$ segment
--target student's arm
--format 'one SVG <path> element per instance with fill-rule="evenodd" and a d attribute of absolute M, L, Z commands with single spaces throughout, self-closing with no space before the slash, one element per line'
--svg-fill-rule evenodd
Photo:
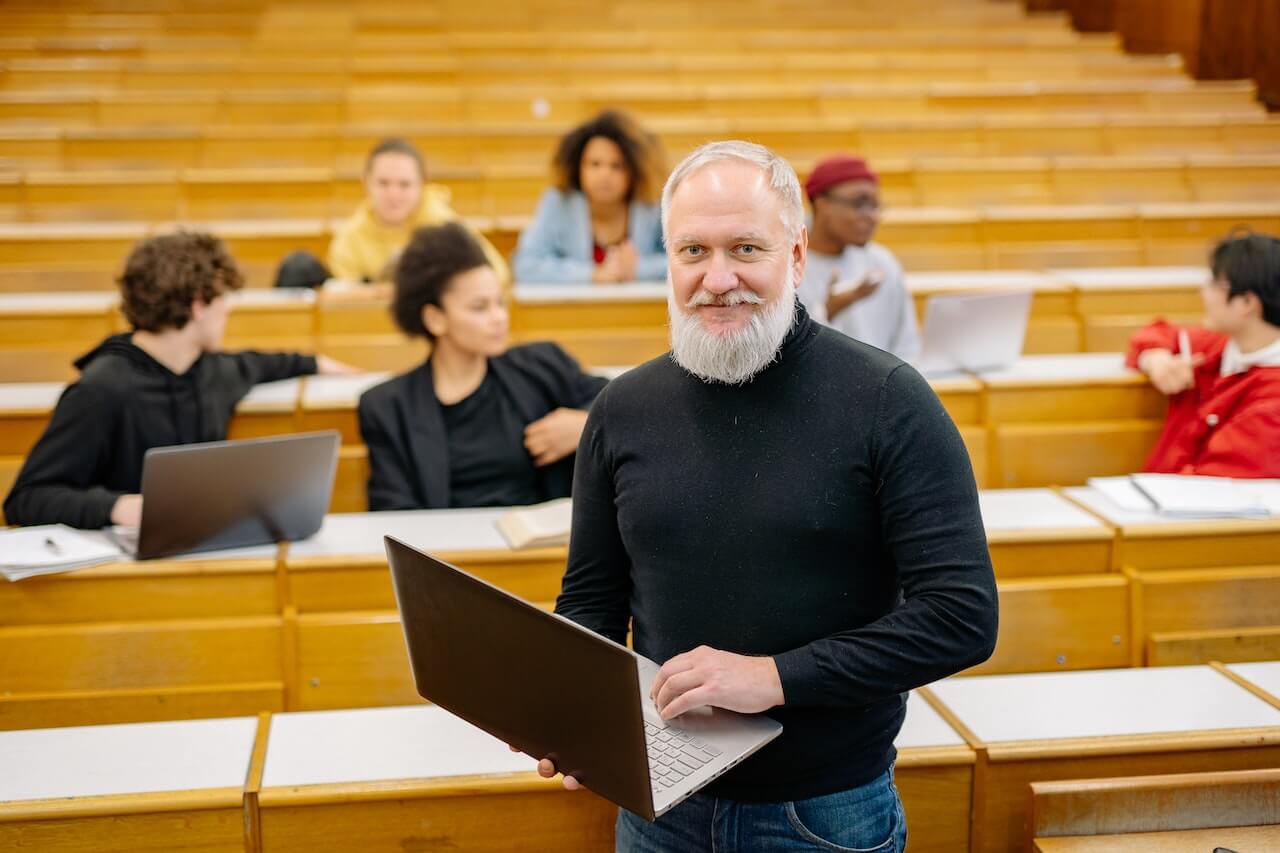
<path fill-rule="evenodd" d="M 390 431 L 386 428 L 367 395 L 362 395 L 357 410 L 360 433 L 367 448 L 370 474 L 367 486 L 368 507 L 370 511 L 403 510 L 423 508 L 417 500 L 407 474 L 411 469 L 411 462 L 401 446 L 391 438 Z"/>
<path fill-rule="evenodd" d="M 591 258 L 571 258 L 563 255 L 557 236 L 562 224 L 560 220 L 568 215 L 569 207 L 561 202 L 557 191 L 550 190 L 543 194 L 533 217 L 519 238 L 512 264 L 516 283 L 591 283 L 594 264 Z M 590 228 L 589 223 L 583 223 L 582 227 Z"/>
<path fill-rule="evenodd" d="M 1199 327 L 1178 327 L 1161 319 L 1133 333 L 1126 356 L 1126 366 L 1142 371 L 1162 394 L 1175 395 L 1194 387 L 1197 370 L 1204 361 L 1204 351 L 1220 337 L 1218 333 Z M 1190 347 L 1190 354 L 1181 353 L 1181 340 L 1184 336 Z"/>
<path fill-rule="evenodd" d="M 250 386 L 262 383 L 318 373 L 317 357 L 295 353 L 266 353 L 254 351 L 241 351 L 230 355 L 234 358 L 238 369 L 245 382 Z"/>
<path fill-rule="evenodd" d="M 46 429 L 28 455 L 4 504 L 5 519 L 9 524 L 22 525 L 61 523 L 84 529 L 98 529 L 110 523 L 112 508 L 123 493 L 100 485 L 107 462 L 113 450 L 116 401 L 106 390 L 73 383 L 62 395 Z"/>
<path fill-rule="evenodd" d="M 926 381 L 904 364 L 891 372 L 882 389 L 872 444 L 873 465 L 883 538 L 905 599 L 887 615 L 867 625 L 829 636 L 774 657 L 787 706 L 857 707 L 943 678 L 988 659 L 995 646 L 998 616 L 997 592 L 971 465 L 959 433 Z"/>
<path fill-rule="evenodd" d="M 588 418 L 576 459 L 573 489 L 573 515 L 568 563 L 554 612 L 620 643 L 625 642 L 630 616 L 630 564 L 618 528 L 612 472 L 605 448 L 603 431 L 607 408 L 607 391 L 599 397 Z"/>

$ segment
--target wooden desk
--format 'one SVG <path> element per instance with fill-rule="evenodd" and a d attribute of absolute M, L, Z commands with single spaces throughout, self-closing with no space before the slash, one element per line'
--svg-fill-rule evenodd
<path fill-rule="evenodd" d="M 1280 826 L 1252 826 L 1158 832 L 1035 839 L 1033 853 L 1110 853 L 1121 850 L 1131 853 L 1185 853 L 1189 851 L 1211 851 L 1221 847 L 1242 851 L 1258 851 L 1280 849 Z"/>
<path fill-rule="evenodd" d="M 34 445 L 46 426 L 50 415 L 65 386 L 60 382 L 0 383 L 0 456 L 11 456 L 24 457 Z"/>
<path fill-rule="evenodd" d="M 343 445 L 359 445 L 363 443 L 359 430 L 356 408 L 359 397 L 365 391 L 390 379 L 391 374 L 383 372 L 376 372 L 355 376 L 315 376 L 307 378 L 300 402 L 299 428 L 303 431 L 333 429 L 341 433 Z"/>
<path fill-rule="evenodd" d="M 1009 851 L 1026 839 L 1028 812 L 1027 784 L 1034 781 L 1273 767 L 1280 758 L 1280 711 L 1209 667 L 1173 667 L 1021 675 L 950 678 L 929 687 L 950 721 L 966 726 L 976 750 L 974 820 L 971 839 L 972 851 Z"/>
<path fill-rule="evenodd" d="M 397 852 L 420 843 L 466 850 L 518 851 L 533 849 L 612 850 L 615 807 L 590 792 L 564 792 L 558 780 L 543 780 L 533 772 L 534 761 L 436 706 L 273 715 L 260 791 L 256 796 L 263 853 L 334 848 Z"/>
<path fill-rule="evenodd" d="M 64 293 L 0 293 L 0 379 L 9 382 L 36 381 L 66 381 L 75 377 L 74 360 L 94 347 L 113 330 L 115 296 L 108 292 L 68 292 Z"/>
<path fill-rule="evenodd" d="M 1082 484 L 1088 477 L 1139 471 L 1162 425 L 1165 402 L 1140 373 L 1126 369 L 1120 354 L 1082 354 L 1057 356 L 1025 356 L 1009 368 L 978 373 L 986 389 L 987 418 L 992 428 L 992 466 L 990 484 L 996 487 Z"/>
<path fill-rule="evenodd" d="M 1069 285 L 1074 291 L 1076 310 L 1082 321 L 1082 349 L 1087 352 L 1124 352 L 1132 334 L 1160 316 L 1175 322 L 1200 324 L 1203 320 L 1203 306 L 1200 299 L 1200 289 L 1208 281 L 1209 273 L 1204 266 L 1186 267 L 1135 267 L 1050 270 L 1050 274 Z"/>
<path fill-rule="evenodd" d="M 1254 662 L 1226 664 L 1224 668 L 1230 675 L 1245 682 L 1260 691 L 1264 698 L 1280 709 L 1280 661 L 1266 661 L 1264 662 Z"/>
<path fill-rule="evenodd" d="M 645 283 L 612 285 L 515 284 L 511 315 L 511 335 L 514 342 L 555 340 L 587 367 L 602 365 L 639 364 L 666 352 L 669 347 L 667 324 L 666 283 Z"/>
<path fill-rule="evenodd" d="M 228 439 L 234 440 L 284 434 L 300 431 L 297 415 L 303 382 L 301 377 L 255 385 L 237 405 L 233 416 L 228 425 Z"/>
<path fill-rule="evenodd" d="M 1160 515 L 1153 511 L 1128 510 L 1117 505 L 1100 492 L 1085 486 L 1064 489 L 1064 494 L 1120 530 L 1116 545 L 1116 565 L 1139 569 L 1206 568 L 1224 566 L 1272 565 L 1280 551 L 1280 519 L 1181 520 Z"/>
<path fill-rule="evenodd" d="M 244 851 L 246 842 L 241 795 L 254 748 L 258 722 L 256 717 L 24 731 L 0 732 L 0 764 L 9 770 L 0 776 L 0 849 L 55 851 L 162 851 L 185 849 L 216 851 Z"/>
<path fill-rule="evenodd" d="M 931 296 L 973 292 L 1029 291 L 1033 294 L 1031 310 L 1024 347 L 1025 353 L 1056 353 L 1077 352 L 1080 348 L 1080 325 L 1075 316 L 1069 287 L 1044 273 L 1022 270 L 983 270 L 970 272 L 919 272 L 906 274 L 906 284 L 915 302 L 918 320 L 923 323 L 926 303 Z"/>
<path fill-rule="evenodd" d="M 978 494 L 996 576 L 1001 580 L 1030 577 L 1102 573 L 1111 570 L 1113 531 L 1095 517 L 1049 488 L 983 490 Z"/>
<path fill-rule="evenodd" d="M 906 718 L 895 742 L 898 751 L 895 778 L 906 813 L 911 850 L 941 853 L 967 849 L 973 788 L 974 752 L 965 741 L 918 692 L 908 694 Z"/>

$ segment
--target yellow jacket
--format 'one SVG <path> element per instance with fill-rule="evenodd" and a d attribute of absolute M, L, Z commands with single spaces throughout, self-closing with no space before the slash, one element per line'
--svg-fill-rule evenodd
<path fill-rule="evenodd" d="M 401 226 L 389 227 L 380 224 L 374 216 L 367 202 L 362 202 L 356 212 L 337 229 L 329 248 L 327 262 L 330 273 L 336 278 L 352 281 L 383 279 L 387 264 L 407 245 L 414 230 L 421 226 L 442 224 L 461 219 L 450 207 L 450 190 L 444 186 L 428 184 L 423 187 L 422 199 L 418 211 Z M 510 273 L 505 259 L 482 235 L 475 233 L 476 237 L 504 285 L 510 283 Z"/>

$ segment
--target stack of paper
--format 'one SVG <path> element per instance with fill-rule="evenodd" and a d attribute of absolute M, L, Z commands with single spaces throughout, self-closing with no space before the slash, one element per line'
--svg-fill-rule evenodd
<path fill-rule="evenodd" d="M 567 545 L 569 541 L 572 507 L 571 498 L 562 498 L 531 506 L 515 509 L 497 519 L 496 525 L 513 549 Z"/>
<path fill-rule="evenodd" d="M 1266 518 L 1280 514 L 1280 480 L 1248 479 L 1162 474 L 1136 474 L 1123 477 L 1089 478 L 1088 485 L 1105 495 L 1121 509 L 1138 512 L 1156 512 L 1165 516 L 1181 518 Z"/>
<path fill-rule="evenodd" d="M 16 581 L 27 577 L 64 571 L 121 559 L 121 552 L 108 542 L 93 538 L 64 525 L 41 525 L 0 531 L 0 572 L 8 581 Z"/>

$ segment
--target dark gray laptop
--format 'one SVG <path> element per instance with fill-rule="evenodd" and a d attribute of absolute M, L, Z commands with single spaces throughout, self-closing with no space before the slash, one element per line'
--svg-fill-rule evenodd
<path fill-rule="evenodd" d="M 744 715 L 718 709 L 701 709 L 664 723 L 647 694 L 659 666 L 621 645 L 387 536 L 385 543 L 417 690 L 423 697 L 533 757 L 550 757 L 560 770 L 618 805 L 652 821 L 782 733 L 780 724 L 764 715 Z"/>
<path fill-rule="evenodd" d="M 142 482 L 143 512 L 135 543 L 123 540 L 119 543 L 138 560 L 307 538 L 319 530 L 330 500 L 335 475 L 340 435 L 336 430 L 256 439 L 191 444 L 147 450 L 144 459 Z"/>

